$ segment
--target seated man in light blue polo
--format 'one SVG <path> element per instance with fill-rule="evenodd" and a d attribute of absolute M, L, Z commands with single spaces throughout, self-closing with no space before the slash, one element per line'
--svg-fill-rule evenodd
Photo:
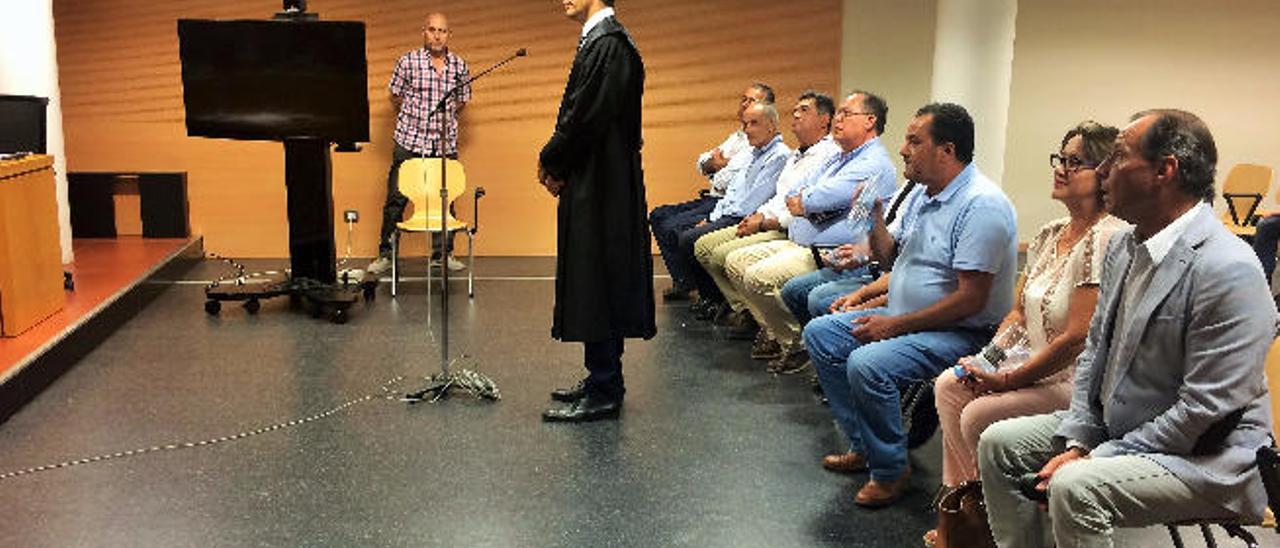
<path fill-rule="evenodd" d="M 896 502 L 908 486 L 910 471 L 900 408 L 900 389 L 912 383 L 931 380 L 961 357 L 971 355 L 990 339 L 994 328 L 1012 306 L 1017 263 L 1015 209 L 999 187 L 972 165 L 974 123 L 962 106 L 944 103 L 922 106 L 908 127 L 902 153 L 907 178 L 919 183 L 907 200 L 902 225 L 912 228 L 891 233 L 885 225 L 882 204 L 877 205 L 870 240 L 872 255 L 883 264 L 892 264 L 886 307 L 829 315 L 810 321 L 802 335 L 833 414 L 849 441 L 849 452 L 824 457 L 823 466 L 839 472 L 870 471 L 870 480 L 857 492 L 855 503 L 871 508 Z"/>
<path fill-rule="evenodd" d="M 815 317 L 823 316 L 833 311 L 833 303 L 839 299 L 850 295 L 866 286 L 876 279 L 869 268 L 843 268 L 838 264 L 823 267 L 815 271 L 792 278 L 781 289 L 780 298 L 802 327 Z M 885 221 L 890 232 L 911 231 L 909 226 L 898 227 L 905 221 L 899 212 L 908 208 L 907 197 L 918 199 L 923 195 L 910 192 L 918 185 L 912 181 L 907 181 L 890 200 L 885 216 Z M 855 246 L 847 245 L 842 247 L 855 252 Z M 843 250 L 838 248 L 837 253 Z"/>

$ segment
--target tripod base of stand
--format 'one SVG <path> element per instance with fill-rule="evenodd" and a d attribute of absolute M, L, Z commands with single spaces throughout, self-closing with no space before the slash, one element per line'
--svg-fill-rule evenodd
<path fill-rule="evenodd" d="M 351 283 L 325 284 L 304 278 L 298 279 L 281 274 L 277 274 L 258 278 L 254 278 L 243 284 L 223 284 L 206 288 L 205 312 L 211 315 L 219 314 L 223 301 L 241 302 L 248 313 L 255 314 L 259 311 L 261 300 L 288 295 L 293 304 L 305 306 L 313 317 L 327 316 L 330 321 L 337 324 L 345 324 L 349 318 L 348 309 L 363 295 L 366 301 L 372 300 L 377 284 L 377 278 L 366 275 L 359 282 Z"/>
<path fill-rule="evenodd" d="M 427 379 L 427 385 L 421 390 L 404 395 L 400 400 L 410 404 L 414 404 L 426 401 L 436 401 L 447 397 L 451 391 L 458 390 L 465 391 L 475 398 L 493 401 L 499 400 L 501 396 L 497 386 L 492 380 L 480 373 L 465 369 L 461 370 L 435 374 Z"/>

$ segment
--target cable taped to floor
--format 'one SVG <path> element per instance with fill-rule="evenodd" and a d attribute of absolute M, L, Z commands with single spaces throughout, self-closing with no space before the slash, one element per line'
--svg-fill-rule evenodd
<path fill-rule="evenodd" d="M 242 440 L 277 431 L 290 429 L 328 418 L 360 404 L 377 399 L 400 401 L 401 395 L 391 393 L 392 387 L 402 382 L 407 377 L 400 375 L 382 384 L 380 388 L 380 392 L 353 399 L 322 412 L 306 417 L 278 423 L 256 429 L 195 442 L 180 442 L 116 452 L 23 469 L 0 474 L 0 481 L 51 471 L 129 458 L 154 453 L 215 446 L 224 443 Z"/>

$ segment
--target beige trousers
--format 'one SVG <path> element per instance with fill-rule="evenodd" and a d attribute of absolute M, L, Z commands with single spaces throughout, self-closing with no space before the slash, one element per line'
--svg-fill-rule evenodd
<path fill-rule="evenodd" d="M 1008 418 L 1049 413 L 1069 406 L 1072 389 L 1070 377 L 1044 384 L 1035 384 L 1017 390 L 979 395 L 965 385 L 956 377 L 951 368 L 947 368 L 936 378 L 934 393 L 942 434 L 943 450 L 943 465 L 942 480 L 944 485 L 954 487 L 963 482 L 978 479 L 976 448 L 981 435 L 991 424 Z"/>
<path fill-rule="evenodd" d="M 780 296 L 782 286 L 793 277 L 817 270 L 810 250 L 789 240 L 776 240 L 737 249 L 726 256 L 725 271 L 730 281 L 737 286 L 757 322 L 765 328 L 768 334 L 788 352 L 801 349 L 801 325 L 785 306 Z"/>
<path fill-rule="evenodd" d="M 775 231 L 766 231 L 743 237 L 737 237 L 737 226 L 731 226 L 708 233 L 697 240 L 694 247 L 695 257 L 712 278 L 730 306 L 735 311 L 740 311 L 746 308 L 747 304 L 742 294 L 726 275 L 725 270 L 727 256 L 732 252 L 744 247 L 775 240 L 784 240 L 788 237 L 785 232 Z"/>

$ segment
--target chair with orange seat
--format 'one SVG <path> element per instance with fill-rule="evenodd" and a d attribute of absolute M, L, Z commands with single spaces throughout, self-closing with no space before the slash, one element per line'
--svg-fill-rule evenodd
<path fill-rule="evenodd" d="M 1247 240 L 1251 240 L 1256 233 L 1257 219 L 1262 200 L 1268 194 L 1273 171 L 1270 167 L 1256 164 L 1238 164 L 1233 166 L 1223 184 L 1223 195 L 1228 210 L 1222 214 L 1221 219 L 1225 227 L 1233 233 Z"/>
<path fill-rule="evenodd" d="M 482 187 L 476 187 L 473 193 L 476 224 L 469 224 L 453 217 L 452 207 L 445 209 L 445 223 L 441 224 L 442 198 L 440 189 L 442 170 L 447 188 L 445 203 L 452 205 L 466 190 L 466 174 L 462 164 L 458 160 L 439 158 L 413 158 L 401 163 L 398 174 L 398 188 L 401 194 L 405 195 L 413 206 L 413 213 L 409 218 L 398 223 L 391 237 L 392 251 L 392 280 L 391 293 L 394 298 L 398 294 L 399 274 L 399 240 L 402 232 L 436 235 L 444 241 L 452 238 L 458 231 L 467 234 L 468 248 L 468 295 L 474 298 L 474 237 L 478 230 L 479 200 L 486 193 Z M 442 269 L 446 268 L 447 246 L 442 245 L 440 263 Z M 431 269 L 429 265 L 427 274 L 430 281 Z"/>

